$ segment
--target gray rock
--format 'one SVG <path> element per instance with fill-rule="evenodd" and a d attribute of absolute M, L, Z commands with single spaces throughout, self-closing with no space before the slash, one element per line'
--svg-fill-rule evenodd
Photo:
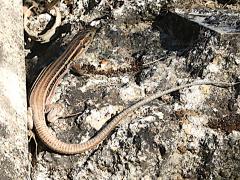
<path fill-rule="evenodd" d="M 84 70 L 80 76 L 67 75 L 57 91 L 62 92 L 60 99 L 55 99 L 64 103 L 69 112 L 82 111 L 81 115 L 75 118 L 59 120 L 51 125 L 58 137 L 64 141 L 78 143 L 95 135 L 100 127 L 109 119 L 140 99 L 159 90 L 164 90 L 177 85 L 201 79 L 212 79 L 218 81 L 239 81 L 239 67 L 237 62 L 239 58 L 238 41 L 239 36 L 235 26 L 231 26 L 231 32 L 222 27 L 220 32 L 207 23 L 203 26 L 202 21 L 197 21 L 188 13 L 159 13 L 165 1 L 97 1 L 84 3 L 80 0 L 74 7 L 75 16 L 69 16 L 66 20 L 73 21 L 77 19 L 85 22 L 89 22 L 97 18 L 103 18 L 98 22 L 104 24 L 85 55 L 77 65 Z M 33 179 L 83 179 L 195 179 L 238 178 L 239 164 L 239 110 L 238 101 L 239 87 L 225 89 L 207 86 L 196 86 L 176 92 L 153 101 L 126 117 L 120 125 L 97 147 L 92 150 L 79 155 L 70 156 L 56 155 L 45 147 L 41 146 L 36 163 L 32 170 Z M 219 17 L 217 21 L 224 21 Z"/>

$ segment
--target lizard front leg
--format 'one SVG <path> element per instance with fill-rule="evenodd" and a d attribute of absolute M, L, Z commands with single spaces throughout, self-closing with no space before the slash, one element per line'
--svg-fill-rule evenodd
<path fill-rule="evenodd" d="M 65 109 L 63 104 L 59 103 L 55 103 L 53 104 L 49 104 L 45 106 L 45 112 L 47 115 L 47 116 L 46 120 L 50 123 L 54 122 L 58 119 L 60 118 L 64 118 L 65 116 Z"/>

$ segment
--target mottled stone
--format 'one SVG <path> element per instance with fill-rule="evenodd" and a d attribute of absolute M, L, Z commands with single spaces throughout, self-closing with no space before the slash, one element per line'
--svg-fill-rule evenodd
<path fill-rule="evenodd" d="M 23 40 L 24 39 L 23 34 L 22 2 L 20 1 L 1 1 L 0 22 L 0 36 L 1 40 L 0 45 L 0 179 L 25 179 L 29 178 L 28 154 L 27 121 L 26 114 L 27 107 L 25 71 L 25 65 L 23 47 L 24 43 Z"/>
<path fill-rule="evenodd" d="M 64 103 L 69 112 L 81 112 L 79 116 L 68 119 L 62 119 L 50 125 L 53 130 L 62 141 L 78 143 L 84 141 L 97 134 L 97 130 L 108 120 L 132 104 L 154 92 L 201 79 L 212 79 L 218 81 L 238 81 L 240 73 L 237 62 L 239 58 L 237 46 L 238 42 L 233 40 L 237 35 L 226 36 L 214 29 L 195 21 L 187 14 L 172 11 L 168 13 L 164 10 L 166 1 L 105 1 L 79 1 L 73 5 L 72 15 L 67 16 L 63 23 L 83 21 L 87 23 L 95 19 L 100 19 L 96 24 L 100 23 L 103 25 L 86 53 L 78 63 L 79 68 L 84 67 L 84 71 L 78 76 L 71 72 L 64 77 L 63 82 L 56 90 L 62 94 L 54 100 Z M 125 117 L 118 127 L 99 145 L 94 149 L 78 155 L 70 156 L 58 155 L 41 145 L 36 163 L 33 167 L 32 176 L 36 179 L 46 178 L 51 179 L 170 179 L 204 179 L 239 178 L 239 132 L 237 119 L 239 115 L 239 86 L 227 89 L 209 86 L 196 86 L 172 93 L 143 106 L 130 115 Z M 80 24 L 71 26 L 73 34 Z M 51 51 L 56 41 L 45 50 Z M 65 36 L 64 41 L 69 42 L 70 36 Z M 234 117 L 234 121 L 229 121 L 230 117 Z M 44 59 L 45 55 L 39 58 Z"/>

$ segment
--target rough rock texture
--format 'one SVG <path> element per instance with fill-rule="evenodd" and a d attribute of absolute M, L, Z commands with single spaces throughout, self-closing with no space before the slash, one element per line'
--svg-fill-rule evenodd
<path fill-rule="evenodd" d="M 6 180 L 9 179 L 27 179 L 29 171 L 28 166 L 28 147 L 27 132 L 26 121 L 27 123 L 26 112 L 27 107 L 26 98 L 25 64 L 23 50 L 23 27 L 22 23 L 23 21 L 21 8 L 23 2 L 15 0 L 16 1 L 1 1 L 0 22 L 0 39 L 1 37 L 0 49 L 0 119 L 0 179 Z"/>
<path fill-rule="evenodd" d="M 198 22 L 187 22 L 188 16 L 184 19 L 183 14 L 177 15 L 173 12 L 171 21 L 164 5 L 166 1 L 107 1 L 75 1 L 71 4 L 59 3 L 64 17 L 63 24 L 59 30 L 59 34 L 71 32 L 75 33 L 79 26 L 97 19 L 90 24 L 102 24 L 102 28 L 98 33 L 91 46 L 72 71 L 66 75 L 57 90 L 53 101 L 64 104 L 68 114 L 81 112 L 79 116 L 58 120 L 48 125 L 55 131 L 58 138 L 64 141 L 78 143 L 94 136 L 103 125 L 114 116 L 135 102 L 158 90 L 164 90 L 177 85 L 201 79 L 209 79 L 219 81 L 239 81 L 239 44 L 233 38 L 239 38 L 239 34 L 226 39 L 215 30 L 202 25 Z M 92 150 L 79 155 L 69 156 L 60 155 L 52 152 L 39 142 L 37 158 L 33 157 L 32 170 L 32 179 L 161 179 L 222 179 L 238 179 L 240 166 L 239 160 L 240 150 L 239 116 L 240 111 L 239 86 L 226 89 L 208 86 L 195 86 L 160 98 L 142 107 L 127 117 L 102 144 Z M 61 37 L 56 36 L 51 43 L 44 45 L 34 44 L 31 55 L 40 65 L 50 57 L 54 59 L 61 53 L 59 49 Z M 72 35 L 68 35 L 62 38 L 68 42 Z M 36 69 L 32 70 L 30 64 L 28 69 L 36 75 Z M 172 4 L 173 8 L 179 4 Z M 181 22 L 186 22 L 183 26 Z M 29 83 L 33 79 L 29 78 Z"/>

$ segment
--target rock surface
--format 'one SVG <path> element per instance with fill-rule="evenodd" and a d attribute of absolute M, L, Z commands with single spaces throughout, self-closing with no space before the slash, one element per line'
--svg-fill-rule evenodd
<path fill-rule="evenodd" d="M 0 119 L 0 179 L 4 180 L 13 179 L 26 179 L 29 177 L 28 154 L 27 126 L 26 109 L 27 111 L 26 94 L 25 65 L 23 49 L 24 42 L 22 21 L 23 23 L 22 13 L 21 9 L 22 5 L 21 1 L 15 1 L 1 1 L 0 22 L 0 39 L 1 37 L 0 49 Z"/>
<path fill-rule="evenodd" d="M 168 14 L 165 10 L 165 1 L 77 1 L 70 5 L 61 2 L 60 6 L 64 19 L 58 34 L 70 32 L 75 33 L 83 23 L 102 24 L 102 27 L 96 36 L 91 46 L 76 66 L 75 70 L 81 71 L 79 75 L 71 71 L 64 78 L 57 90 L 53 101 L 64 104 L 69 114 L 77 112 L 82 112 L 79 116 L 66 119 L 60 119 L 49 125 L 56 133 L 58 138 L 64 141 L 76 143 L 86 140 L 95 135 L 98 131 L 109 119 L 139 100 L 154 92 L 201 79 L 232 82 L 239 81 L 239 44 L 233 38 L 239 38 L 239 35 L 223 39 L 216 31 L 191 20 L 189 28 L 185 28 L 179 24 L 179 18 L 185 22 L 189 20 L 188 14 L 179 13 L 178 3 L 173 3 L 171 9 L 173 16 L 170 22 Z M 112 132 L 106 140 L 93 150 L 78 155 L 70 156 L 60 155 L 52 152 L 39 142 L 37 158 L 33 158 L 32 179 L 160 179 L 218 179 L 222 178 L 231 179 L 239 179 L 240 127 L 239 116 L 240 111 L 239 86 L 225 89 L 211 86 L 195 86 L 167 95 L 144 106 L 125 118 L 121 124 Z M 40 64 L 51 56 L 53 60 L 60 53 L 59 46 L 61 37 L 57 37 L 50 43 L 41 48 L 45 55 L 33 50 L 31 55 L 38 58 Z M 63 37 L 64 41 L 69 42 L 70 35 Z M 55 53 L 53 49 L 59 49 Z"/>

